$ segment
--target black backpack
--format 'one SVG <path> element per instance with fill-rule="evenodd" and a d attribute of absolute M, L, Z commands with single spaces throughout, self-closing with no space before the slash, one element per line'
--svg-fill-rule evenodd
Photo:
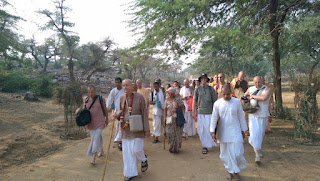
<path fill-rule="evenodd" d="M 79 115 L 76 118 L 76 122 L 78 126 L 84 126 L 90 123 L 91 121 L 91 115 L 90 110 L 97 98 L 99 97 L 99 101 L 104 114 L 105 115 L 103 107 L 103 103 L 102 96 L 98 95 L 96 95 L 94 99 L 89 108 L 88 110 L 85 105 L 85 109 L 81 111 Z M 85 103 L 87 103 L 89 99 L 89 97 L 87 97 Z"/>

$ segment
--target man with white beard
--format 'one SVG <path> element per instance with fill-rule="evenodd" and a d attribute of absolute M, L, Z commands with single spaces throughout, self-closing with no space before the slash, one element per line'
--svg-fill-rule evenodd
<path fill-rule="evenodd" d="M 180 90 L 180 94 L 184 103 L 186 110 L 185 108 L 185 113 L 184 115 L 186 123 L 184 125 L 184 130 L 183 128 L 184 135 L 183 135 L 184 137 L 193 136 L 196 134 L 195 121 L 192 116 L 192 111 L 188 111 L 188 101 L 191 96 L 190 95 L 191 90 L 189 89 L 193 89 L 189 86 L 189 79 L 186 78 L 184 81 L 184 88 L 183 86 Z"/>

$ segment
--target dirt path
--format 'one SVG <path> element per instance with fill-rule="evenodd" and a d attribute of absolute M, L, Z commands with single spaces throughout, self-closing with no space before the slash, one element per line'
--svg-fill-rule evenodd
<path fill-rule="evenodd" d="M 2 173 L 0 170 L 0 181 L 19 181 L 23 180 L 32 181 L 40 181 L 44 180 L 57 181 L 63 180 L 80 181 L 91 181 L 101 180 L 105 158 L 98 158 L 95 166 L 90 166 L 90 158 L 85 156 L 90 138 L 74 141 L 60 141 L 54 133 L 54 129 L 48 132 L 48 125 L 40 126 L 37 124 L 28 124 L 28 128 L 36 133 L 22 139 L 17 141 L 21 144 L 25 142 L 31 144 L 28 149 L 32 155 L 32 145 L 46 143 L 47 150 L 54 149 L 54 153 L 40 156 L 40 158 L 33 158 L 32 162 L 17 164 L 7 168 Z M 317 134 L 318 141 L 311 146 L 298 144 L 292 137 L 293 127 L 293 121 L 275 120 L 272 126 L 273 132 L 266 135 L 263 145 L 263 149 L 264 157 L 260 166 L 254 164 L 254 154 L 251 147 L 245 138 L 245 156 L 248 168 L 241 173 L 242 180 L 320 180 L 320 153 L 319 134 Z M 149 168 L 147 172 L 143 173 L 139 172 L 139 176 L 133 180 L 140 181 L 193 181 L 216 180 L 225 180 L 225 170 L 223 165 L 219 158 L 219 148 L 210 149 L 207 155 L 201 154 L 201 144 L 198 135 L 183 141 L 182 151 L 178 154 L 170 154 L 167 150 L 163 151 L 163 141 L 156 144 L 152 144 L 152 138 L 145 139 L 145 144 L 144 149 L 149 161 Z M 123 171 L 122 154 L 114 144 L 110 151 L 107 170 L 105 180 L 110 181 L 114 181 L 123 180 Z M 53 127 L 63 120 L 63 117 L 51 117 L 48 122 L 52 122 Z M 106 144 L 109 138 L 111 125 L 103 132 L 104 141 Z M 25 147 L 19 150 L 19 144 L 15 150 L 23 155 Z M 35 139 L 38 137 L 33 135 L 45 135 L 40 137 L 40 143 Z M 32 138 L 32 142 L 28 142 L 28 138 Z M 45 102 L 37 104 L 49 104 Z M 103 146 L 106 148 L 107 144 Z"/>

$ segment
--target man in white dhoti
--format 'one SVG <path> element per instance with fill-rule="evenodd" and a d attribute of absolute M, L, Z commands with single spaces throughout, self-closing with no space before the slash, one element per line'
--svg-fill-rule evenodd
<path fill-rule="evenodd" d="M 258 101 L 259 108 L 255 113 L 249 114 L 249 131 L 250 133 L 249 142 L 252 146 L 254 150 L 255 154 L 255 162 L 259 164 L 261 161 L 261 157 L 263 157 L 261 150 L 262 143 L 266 128 L 269 114 L 269 105 L 270 95 L 271 93 L 270 88 L 262 84 L 262 80 L 260 76 L 256 76 L 253 80 L 254 82 L 254 86 L 250 87 L 245 94 L 245 95 L 250 96 L 250 102 L 255 103 L 253 102 Z"/>
<path fill-rule="evenodd" d="M 238 99 L 231 97 L 231 90 L 230 86 L 226 85 L 221 88 L 221 94 L 222 98 L 219 99 L 215 102 L 211 119 L 210 130 L 214 139 L 216 139 L 216 133 L 218 133 L 218 139 L 220 143 L 220 158 L 228 172 L 227 177 L 228 181 L 232 179 L 232 175 L 234 175 L 235 179 L 238 180 L 240 179 L 239 172 L 246 168 L 246 161 L 243 155 L 244 153 L 243 140 L 245 136 L 244 131 L 248 130 L 245 118 L 243 112 L 242 104 Z M 217 132 L 215 131 L 217 127 Z"/>
<path fill-rule="evenodd" d="M 115 83 L 116 87 L 111 90 L 108 97 L 106 104 L 107 109 L 108 108 L 112 108 L 110 109 L 115 110 L 118 115 L 120 111 L 120 98 L 123 93 L 124 95 L 124 91 L 122 88 L 122 79 L 118 77 L 116 78 L 115 79 Z M 122 143 L 121 133 L 120 122 L 118 119 L 116 122 L 116 128 L 114 138 L 115 136 L 114 142 L 119 144 L 118 146 L 119 150 L 122 150 Z"/>
<path fill-rule="evenodd" d="M 155 138 L 153 142 L 154 143 L 158 143 L 159 141 L 158 137 L 159 138 L 164 129 L 163 117 L 164 115 L 165 101 L 164 94 L 162 90 L 161 88 L 160 90 L 160 85 L 158 82 L 154 82 L 153 84 L 154 90 L 150 95 L 150 104 L 153 105 L 153 129 L 154 127 L 153 136 Z"/>
<path fill-rule="evenodd" d="M 188 101 L 191 96 L 190 95 L 191 90 L 189 89 L 193 89 L 189 86 L 189 79 L 185 79 L 184 82 L 184 88 L 183 86 L 180 90 L 180 94 L 184 103 L 186 109 L 184 115 L 186 123 L 184 124 L 184 128 L 183 130 L 184 134 L 183 136 L 185 137 L 192 136 L 196 135 L 195 121 L 192 116 L 192 111 L 188 111 Z"/>
<path fill-rule="evenodd" d="M 126 181 L 130 180 L 138 175 L 137 167 L 141 162 L 141 171 L 145 172 L 148 168 L 147 156 L 145 155 L 143 150 L 144 142 L 143 138 L 150 136 L 150 132 L 148 118 L 147 119 L 148 112 L 145 101 L 144 97 L 141 93 L 133 92 L 133 85 L 131 80 L 127 79 L 122 83 L 125 94 L 122 95 L 120 100 L 121 114 L 113 114 L 113 118 L 120 119 L 121 123 L 122 133 L 122 139 L 124 171 L 124 180 Z M 134 132 L 130 131 L 131 122 L 129 122 L 129 117 L 133 115 L 141 115 L 143 128 L 143 131 Z"/>
<path fill-rule="evenodd" d="M 197 119 L 197 131 L 201 142 L 203 147 L 202 152 L 203 154 L 207 154 L 209 148 L 215 147 L 216 145 L 210 134 L 210 123 L 213 107 L 213 105 L 216 100 L 216 95 L 215 91 L 212 87 L 207 85 L 207 82 L 209 82 L 209 79 L 206 74 L 202 74 L 199 78 L 201 85 L 195 90 L 194 95 L 192 110 L 192 115 L 195 120 L 196 116 L 196 110 L 198 114 Z M 197 111 L 196 108 L 196 104 L 197 106 Z"/>

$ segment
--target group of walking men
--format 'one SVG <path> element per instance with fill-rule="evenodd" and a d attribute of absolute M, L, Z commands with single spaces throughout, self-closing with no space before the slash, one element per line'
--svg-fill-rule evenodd
<path fill-rule="evenodd" d="M 225 81 L 225 76 L 221 73 L 211 81 L 206 74 L 202 74 L 199 78 L 200 85 L 197 86 L 191 85 L 188 79 L 184 79 L 184 87 L 180 88 L 179 92 L 185 107 L 184 117 L 186 122 L 183 129 L 185 137 L 196 135 L 198 133 L 202 146 L 202 153 L 207 154 L 209 148 L 216 147 L 216 140 L 220 145 L 220 157 L 227 171 L 227 179 L 231 180 L 232 177 L 239 181 L 239 172 L 246 168 L 246 161 L 244 157 L 243 141 L 249 126 L 249 142 L 252 146 L 255 154 L 255 162 L 260 163 L 263 156 L 261 152 L 261 147 L 266 128 L 268 127 L 268 117 L 270 116 L 269 103 L 272 93 L 272 87 L 265 85 L 263 78 L 259 76 L 253 77 L 254 86 L 248 88 L 248 82 L 244 80 L 244 73 L 240 71 L 238 77 L 234 79 L 229 83 Z M 94 103 L 90 110 L 91 114 L 98 114 L 99 116 L 94 117 L 88 127 L 90 131 L 91 141 L 87 154 L 89 156 L 93 156 L 91 163 L 95 164 L 95 157 L 103 155 L 101 130 L 108 124 L 108 115 L 105 108 L 112 108 L 112 116 L 116 121 L 116 129 L 114 142 L 118 144 L 118 148 L 123 151 L 124 175 L 124 180 L 130 180 L 138 175 L 137 165 L 141 163 L 141 171 L 145 172 L 148 167 L 147 157 L 144 153 L 143 147 L 144 143 L 143 138 L 150 136 L 150 131 L 148 117 L 149 105 L 153 105 L 152 116 L 153 114 L 153 143 L 159 142 L 159 138 L 164 132 L 164 114 L 166 93 L 161 85 L 161 79 L 154 82 L 151 91 L 144 87 L 141 80 L 136 81 L 136 88 L 131 80 L 127 79 L 115 78 L 115 87 L 111 91 L 106 102 L 103 97 L 103 102 L 106 106 L 101 110 L 100 102 L 94 102 L 95 94 L 96 90 L 93 86 L 89 87 L 89 97 L 85 104 L 88 108 L 93 101 Z M 242 103 L 239 99 L 244 95 L 251 99 L 257 100 L 260 108 L 255 112 L 249 115 L 243 112 Z M 143 131 L 137 132 L 131 132 L 128 123 L 129 115 L 141 115 L 143 122 Z M 192 98 L 191 110 L 188 109 L 190 102 Z M 195 124 L 195 120 L 197 120 L 197 130 Z"/>

